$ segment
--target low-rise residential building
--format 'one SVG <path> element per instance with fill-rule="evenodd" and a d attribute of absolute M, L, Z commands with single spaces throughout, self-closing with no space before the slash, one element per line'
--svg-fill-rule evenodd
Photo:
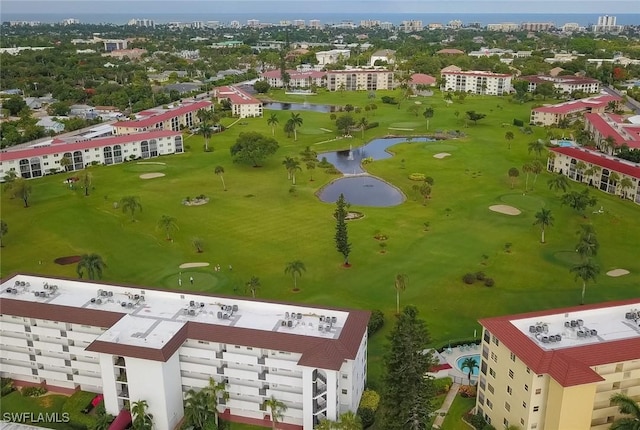
<path fill-rule="evenodd" d="M 624 145 L 633 149 L 640 149 L 640 125 L 632 122 L 627 122 L 624 116 L 611 113 L 599 112 L 592 112 L 584 115 L 585 130 L 590 133 L 593 140 L 598 148 L 604 152 L 613 153 L 618 148 Z"/>
<path fill-rule="evenodd" d="M 315 54 L 319 65 L 333 64 L 341 60 L 345 60 L 350 58 L 350 49 L 334 49 L 332 50 L 324 51 L 320 51 Z"/>
<path fill-rule="evenodd" d="M 118 50 L 126 50 L 128 45 L 128 41 L 125 39 L 111 39 L 107 40 L 102 40 L 104 47 L 105 52 L 110 52 Z"/>
<path fill-rule="evenodd" d="M 135 133 L 154 130 L 166 130 L 177 131 L 197 125 L 200 121 L 196 114 L 201 109 L 209 110 L 213 108 L 213 104 L 209 101 L 192 101 L 181 103 L 164 108 L 160 107 L 140 112 L 136 114 L 136 119 L 120 121 L 113 124 L 114 128 L 114 134 L 119 135 Z"/>
<path fill-rule="evenodd" d="M 512 76 L 509 74 L 503 74 L 481 71 L 463 71 L 456 67 L 447 67 L 441 71 L 441 75 L 444 81 L 442 89 L 446 91 L 468 92 L 476 94 L 499 95 L 508 94 L 511 90 L 511 84 Z"/>
<path fill-rule="evenodd" d="M 370 91 L 391 89 L 395 88 L 394 73 L 388 70 L 374 69 L 350 69 L 346 70 L 340 70 L 328 71 L 326 75 L 326 83 L 327 87 L 330 91 L 347 90 L 345 91 L 365 90 Z"/>
<path fill-rule="evenodd" d="M 395 57 L 396 51 L 388 49 L 384 49 L 380 50 L 374 52 L 371 56 L 370 62 L 370 66 L 375 66 L 377 61 L 384 62 L 390 64 L 395 64 Z"/>
<path fill-rule="evenodd" d="M 263 113 L 263 106 L 260 100 L 240 89 L 234 86 L 222 86 L 214 89 L 214 96 L 219 103 L 223 100 L 228 100 L 231 105 L 232 116 L 240 118 L 245 118 L 262 117 Z"/>
<path fill-rule="evenodd" d="M 555 24 L 550 22 L 524 22 L 520 24 L 520 29 L 521 31 L 544 32 L 552 30 L 555 28 Z"/>
<path fill-rule="evenodd" d="M 527 76 L 520 76 L 518 79 L 529 82 L 529 91 L 534 92 L 538 84 L 545 83 L 551 83 L 559 93 L 570 94 L 577 91 L 589 94 L 595 94 L 600 92 L 600 81 L 596 79 L 577 76 L 557 76 L 535 75 L 531 75 Z"/>
<path fill-rule="evenodd" d="M 184 152 L 182 137 L 179 132 L 158 130 L 134 134 L 90 139 L 79 136 L 69 139 L 56 138 L 44 144 L 24 149 L 4 151 L 0 153 L 0 178 L 4 177 L 10 171 L 14 171 L 20 177 L 27 179 L 34 178 L 61 171 L 68 171 L 81 170 L 93 163 L 108 165 L 121 163 L 128 159 L 146 159 L 164 155 Z M 68 164 L 60 163 L 64 157 L 68 160 Z"/>
<path fill-rule="evenodd" d="M 65 127 L 63 123 L 57 120 L 55 119 L 60 119 L 60 117 L 56 117 L 56 118 L 48 116 L 40 119 L 36 124 L 36 125 L 44 128 L 47 132 L 59 133 L 63 132 Z M 66 119 L 68 118 L 63 118 Z"/>
<path fill-rule="evenodd" d="M 422 87 L 431 87 L 436 85 L 437 81 L 435 77 L 425 74 L 417 73 L 412 74 L 408 85 L 411 89 L 415 91 Z"/>
<path fill-rule="evenodd" d="M 553 105 L 547 105 L 531 109 L 530 123 L 543 126 L 556 125 L 565 120 L 572 121 L 583 115 L 591 113 L 603 113 L 609 106 L 610 102 L 619 103 L 622 98 L 612 95 L 604 94 L 598 96 L 569 101 Z"/>
<path fill-rule="evenodd" d="M 415 32 L 419 32 L 423 31 L 423 24 L 422 20 L 405 20 L 401 22 L 400 27 L 401 31 L 408 33 Z"/>
<path fill-rule="evenodd" d="M 326 72 L 322 71 L 312 70 L 299 71 L 295 70 L 287 70 L 289 77 L 288 86 L 294 88 L 308 88 L 314 85 L 320 87 L 324 87 L 326 83 Z M 262 73 L 261 77 L 267 81 L 271 87 L 280 88 L 284 88 L 284 82 L 282 78 L 280 69 L 275 69 Z"/>
<path fill-rule="evenodd" d="M 210 378 L 223 385 L 228 397 L 219 397 L 218 411 L 225 420 L 265 426 L 271 426 L 272 418 L 264 402 L 272 397 L 288 406 L 278 421 L 278 427 L 287 430 L 311 430 L 323 419 L 335 420 L 346 411 L 356 411 L 365 386 L 367 370 L 367 325 L 370 312 L 201 294 L 190 292 L 24 275 L 15 275 L 2 281 L 0 293 L 0 340 L 3 347 L 0 353 L 0 375 L 12 378 L 19 384 L 38 384 L 55 391 L 80 389 L 103 394 L 106 412 L 116 415 L 136 401 L 145 400 L 158 430 L 174 430 L 184 416 L 184 397 L 189 390 L 199 390 L 209 385 Z"/>
<path fill-rule="evenodd" d="M 554 56 L 549 58 L 545 58 L 544 61 L 551 64 L 556 63 L 565 63 L 573 61 L 577 59 L 578 59 L 578 55 L 577 55 L 570 53 L 554 53 Z"/>
<path fill-rule="evenodd" d="M 487 24 L 486 28 L 488 31 L 511 32 L 517 31 L 519 29 L 519 25 L 515 23 L 507 22 L 503 23 Z"/>
<path fill-rule="evenodd" d="M 476 411 L 495 427 L 505 428 L 513 425 L 523 429 L 604 430 L 610 428 L 612 422 L 622 417 L 617 406 L 609 402 L 612 395 L 622 393 L 636 399 L 640 396 L 640 334 L 638 330 L 640 319 L 640 299 L 618 301 L 482 319 L 480 323 L 483 327 L 482 353 L 476 405 Z"/>
<path fill-rule="evenodd" d="M 609 155 L 583 148 L 571 147 L 550 148 L 550 155 L 547 166 L 549 171 L 562 174 L 577 182 L 584 183 L 608 193 L 617 195 L 640 204 L 640 165 Z M 617 180 L 615 175 L 612 173 L 617 173 Z M 623 181 L 624 177 L 628 180 Z"/>
<path fill-rule="evenodd" d="M 108 57 L 116 58 L 121 60 L 126 58 L 130 60 L 138 60 L 147 53 L 147 49 L 136 48 L 131 49 L 126 49 L 112 50 L 107 53 L 103 54 L 103 56 Z"/>

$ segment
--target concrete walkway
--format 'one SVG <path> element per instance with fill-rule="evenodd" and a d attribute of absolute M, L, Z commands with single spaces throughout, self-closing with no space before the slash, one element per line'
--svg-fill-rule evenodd
<path fill-rule="evenodd" d="M 437 414 L 436 418 L 432 427 L 434 429 L 441 429 L 442 425 L 447 414 L 456 396 L 461 385 L 457 383 L 453 383 L 440 409 L 435 412 Z"/>

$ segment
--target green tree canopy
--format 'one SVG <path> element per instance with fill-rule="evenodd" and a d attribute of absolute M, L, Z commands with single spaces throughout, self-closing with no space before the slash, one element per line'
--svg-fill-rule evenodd
<path fill-rule="evenodd" d="M 230 150 L 233 161 L 237 163 L 250 164 L 255 167 L 259 167 L 261 163 L 269 156 L 274 154 L 278 150 L 279 146 L 276 140 L 256 132 L 241 132 L 238 137 L 235 144 L 231 146 Z"/>
<path fill-rule="evenodd" d="M 347 268 L 349 264 L 348 258 L 351 251 L 351 245 L 348 240 L 348 231 L 346 223 L 346 218 L 348 214 L 347 207 L 347 203 L 343 194 L 340 195 L 336 203 L 336 208 L 334 212 L 334 216 L 336 220 L 336 226 L 335 239 L 337 251 L 343 255 L 344 259 L 344 264 Z"/>

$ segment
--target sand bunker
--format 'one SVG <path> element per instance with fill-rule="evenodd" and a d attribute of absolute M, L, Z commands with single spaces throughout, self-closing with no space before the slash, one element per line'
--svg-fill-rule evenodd
<path fill-rule="evenodd" d="M 618 277 L 626 275 L 630 273 L 628 270 L 624 269 L 614 269 L 607 272 L 606 275 L 612 277 Z"/>
<path fill-rule="evenodd" d="M 164 177 L 165 175 L 164 173 L 160 173 L 154 172 L 156 173 L 151 173 L 141 174 L 140 177 L 142 179 L 151 179 L 155 178 Z"/>
<path fill-rule="evenodd" d="M 180 269 L 192 268 L 201 267 L 206 267 L 210 265 L 210 263 L 204 262 L 194 262 L 190 263 L 184 263 L 179 266 Z"/>
<path fill-rule="evenodd" d="M 445 158 L 449 156 L 451 156 L 451 154 L 447 153 L 437 153 L 439 154 L 435 154 L 433 157 L 437 159 L 441 159 Z"/>
<path fill-rule="evenodd" d="M 506 205 L 493 205 L 488 208 L 492 211 L 508 215 L 512 215 L 513 216 L 521 214 L 520 210 L 514 207 Z"/>

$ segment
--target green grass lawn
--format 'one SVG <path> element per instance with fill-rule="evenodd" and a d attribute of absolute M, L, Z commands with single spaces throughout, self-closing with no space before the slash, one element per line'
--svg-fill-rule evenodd
<path fill-rule="evenodd" d="M 19 391 L 15 391 L 2 397 L 0 401 L 0 415 L 9 414 L 15 414 L 32 413 L 36 421 L 39 413 L 52 415 L 54 414 L 62 420 L 62 407 L 69 397 L 62 395 L 57 395 L 53 394 L 39 397 L 25 397 L 21 395 Z M 69 428 L 68 424 L 60 423 L 46 422 L 45 417 L 35 425 L 42 427 L 64 430 Z"/>
<path fill-rule="evenodd" d="M 470 429 L 469 425 L 462 421 L 462 417 L 475 406 L 475 398 L 464 398 L 457 394 L 443 422 L 442 428 L 448 430 L 468 430 Z"/>
<path fill-rule="evenodd" d="M 415 99 L 435 110 L 429 130 L 461 130 L 467 137 L 451 141 L 401 143 L 391 148 L 395 157 L 366 165 L 367 171 L 394 184 L 407 195 L 406 203 L 390 208 L 352 207 L 366 216 L 349 224 L 352 268 L 345 269 L 334 245 L 334 205 L 320 202 L 314 193 L 335 177 L 318 168 L 313 171 L 313 182 L 306 168 L 297 174 L 296 193 L 290 193 L 291 184 L 282 163 L 285 156 L 297 156 L 307 145 L 318 152 L 348 148 L 388 134 L 391 124 L 417 123 L 410 136 L 427 133 L 423 119 L 408 112 L 408 100 L 398 106 L 384 105 L 377 95 L 377 111 L 368 117 L 381 125 L 351 139 L 334 140 L 335 133 L 316 133 L 323 128 L 336 130 L 327 113 L 305 112 L 297 141 L 284 135 L 282 128 L 291 112 L 277 112 L 280 122 L 274 134 L 282 147 L 259 168 L 232 163 L 228 149 L 243 130 L 273 134 L 265 118 L 246 119 L 210 139 L 214 152 L 205 153 L 201 136 L 187 137 L 188 153 L 154 159 L 164 165 L 130 163 L 92 168 L 93 186 L 90 196 L 62 184 L 67 175 L 55 175 L 31 181 L 33 192 L 29 209 L 2 193 L 2 219 L 8 223 L 0 265 L 2 277 L 17 272 L 76 277 L 75 265 L 61 266 L 52 262 L 57 257 L 96 252 L 107 262 L 104 280 L 172 289 L 178 287 L 178 275 L 195 277 L 194 289 L 208 293 L 245 294 L 244 285 L 253 276 L 259 277 L 262 285 L 257 297 L 325 305 L 384 310 L 388 322 L 383 330 L 373 336 L 369 345 L 369 380 L 373 386 L 380 383 L 381 358 L 395 310 L 394 276 L 399 272 L 409 275 L 409 285 L 400 303 L 418 306 L 436 345 L 481 333 L 477 318 L 579 304 L 581 286 L 569 272 L 578 228 L 582 222 L 594 223 L 602 247 L 597 259 L 602 271 L 595 285 L 588 285 L 586 299 L 589 303 L 636 296 L 640 279 L 638 205 L 593 190 L 605 214 L 582 216 L 559 204 L 559 197 L 547 189 L 548 172 L 538 176 L 534 190 L 523 196 L 524 176 L 519 176 L 515 190 L 510 187 L 507 169 L 521 166 L 536 156 L 527 152 L 527 143 L 546 134 L 538 128 L 532 136 L 501 124 L 528 118 L 530 105 L 511 104 L 501 97 L 477 96 L 446 106 L 440 95 Z M 365 93 L 321 93 L 309 102 L 362 106 L 371 102 Z M 432 198 L 423 206 L 407 176 L 415 171 L 434 178 Z M 543 207 L 551 210 L 556 222 L 547 232 L 547 244 L 540 244 L 540 229 L 533 225 L 535 211 Z M 144 210 L 135 214 L 135 222 L 112 204 L 127 194 L 139 196 Z M 283 273 L 287 261 L 302 259 L 307 269 L 298 283 L 302 291 L 292 294 L 293 279 Z M 172 243 L 155 227 L 163 213 L 175 217 L 179 226 Z M 464 273 L 483 271 L 496 282 L 494 288 L 461 283 Z M 514 217 L 491 212 L 487 208 L 495 203 L 516 205 L 523 213 Z M 181 204 L 182 199 L 202 194 L 211 198 L 207 205 L 188 207 Z M 471 109 L 488 115 L 477 124 L 465 127 L 464 112 Z M 388 236 L 386 253 L 382 254 L 373 234 L 379 230 Z M 631 270 L 631 275 L 612 279 L 603 273 L 617 267 Z M 177 267 L 183 262 L 210 262 L 210 267 L 182 270 Z M 213 168 L 218 165 L 225 167 L 226 193 Z M 191 242 L 195 236 L 204 239 L 204 253 L 196 253 Z M 163 172 L 166 177 L 142 181 L 140 173 Z M 503 135 L 510 130 L 516 134 L 509 151 Z M 288 100 L 297 97 L 274 92 L 275 99 Z M 433 157 L 438 151 L 453 154 L 442 160 Z M 506 242 L 512 243 L 512 253 L 503 251 Z M 424 222 L 430 222 L 429 231 L 424 231 Z M 218 263 L 223 271 L 212 271 Z M 585 185 L 573 184 L 575 190 Z"/>

